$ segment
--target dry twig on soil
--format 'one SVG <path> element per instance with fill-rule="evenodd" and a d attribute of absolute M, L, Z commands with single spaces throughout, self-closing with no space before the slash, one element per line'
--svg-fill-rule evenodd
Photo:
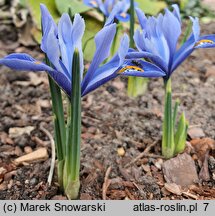
<path fill-rule="evenodd" d="M 102 190 L 102 196 L 103 200 L 106 200 L 106 193 L 109 186 L 111 182 L 111 180 L 109 178 L 110 173 L 112 169 L 111 165 L 110 167 L 108 167 L 107 171 L 106 171 L 103 185 Z"/>
<path fill-rule="evenodd" d="M 54 140 L 52 136 L 49 131 L 45 129 L 42 125 L 41 123 L 40 128 L 40 130 L 46 134 L 50 140 L 51 142 L 51 162 L 50 169 L 47 182 L 48 182 L 49 187 L 50 186 L 52 181 L 54 171 L 55 163 L 55 156 L 56 158 L 55 151 L 55 145 Z"/>
<path fill-rule="evenodd" d="M 151 144 L 150 145 L 146 147 L 146 149 L 133 160 L 124 167 L 127 168 L 132 164 L 133 164 L 137 161 L 143 157 L 147 155 L 148 157 L 148 154 L 152 147 L 154 147 L 158 142 L 158 140 L 157 140 Z M 160 157 L 162 157 L 161 155 Z"/>

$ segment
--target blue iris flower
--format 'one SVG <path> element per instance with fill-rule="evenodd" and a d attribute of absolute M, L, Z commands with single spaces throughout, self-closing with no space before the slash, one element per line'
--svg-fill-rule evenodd
<path fill-rule="evenodd" d="M 73 54 L 76 47 L 79 51 L 80 57 L 81 86 L 82 96 L 83 96 L 97 88 L 112 79 L 120 75 L 128 76 L 144 76 L 155 77 L 164 75 L 164 72 L 157 66 L 141 60 L 138 63 L 133 60 L 125 60 L 126 55 L 129 53 L 129 39 L 126 34 L 122 37 L 119 49 L 115 55 L 107 63 L 103 64 L 101 63 L 108 58 L 112 42 L 116 32 L 116 24 L 112 20 L 108 19 L 103 29 L 98 32 L 95 37 L 96 50 L 92 61 L 88 70 L 84 77 L 83 74 L 84 68 L 82 46 L 81 40 L 84 33 L 85 27 L 84 21 L 79 14 L 75 14 L 73 24 L 68 14 L 63 14 L 59 21 L 58 25 L 56 25 L 53 19 L 45 6 L 41 4 L 42 23 L 43 35 L 41 46 L 42 50 L 47 56 L 53 67 L 51 67 L 33 58 L 29 55 L 24 53 L 14 53 L 0 59 L 0 64 L 4 65 L 16 70 L 46 71 L 69 97 L 71 94 L 71 82 L 72 78 L 71 75 Z M 142 69 L 140 68 L 144 68 L 144 74 Z"/>
<path fill-rule="evenodd" d="M 104 0 L 106 1 L 100 0 L 84 0 L 84 3 L 88 6 L 94 8 L 96 8 L 108 18 L 110 15 L 112 11 L 117 4 L 120 4 L 120 7 L 119 7 L 114 15 L 116 19 L 120 21 L 125 22 L 129 21 L 130 17 L 130 15 L 126 12 L 129 10 L 130 6 L 130 0 Z"/>
<path fill-rule="evenodd" d="M 194 18 L 190 17 L 192 24 L 192 33 L 181 47 L 177 49 L 177 45 L 181 34 L 181 21 L 179 9 L 177 5 L 172 5 L 173 11 L 166 9 L 164 15 L 160 14 L 156 17 L 146 17 L 144 13 L 138 8 L 136 10 L 137 15 L 140 23 L 141 29 L 136 31 L 134 36 L 134 40 L 138 51 L 131 50 L 127 56 L 128 59 L 139 59 L 144 58 L 148 60 L 153 63 L 161 69 L 165 73 L 161 76 L 167 81 L 171 75 L 176 68 L 196 49 L 201 48 L 211 48 L 215 47 L 215 35 L 210 35 L 200 36 L 200 28 L 198 18 Z"/>

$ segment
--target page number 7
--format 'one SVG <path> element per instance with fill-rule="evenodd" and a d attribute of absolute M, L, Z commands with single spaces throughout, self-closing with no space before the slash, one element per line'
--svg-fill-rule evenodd
<path fill-rule="evenodd" d="M 205 206 L 204 211 L 206 211 L 209 204 L 210 203 L 203 203 Z"/>

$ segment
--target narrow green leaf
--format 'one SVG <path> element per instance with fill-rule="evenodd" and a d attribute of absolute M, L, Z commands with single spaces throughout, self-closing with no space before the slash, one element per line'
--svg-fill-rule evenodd
<path fill-rule="evenodd" d="M 57 155 L 59 160 L 63 160 L 65 156 L 66 135 L 66 131 L 64 115 L 63 102 L 61 91 L 60 87 L 56 84 L 54 80 L 48 75 L 49 84 L 50 88 L 51 97 L 52 101 L 52 107 L 54 118 L 54 127 L 56 138 L 56 143 L 58 151 Z M 46 62 L 49 65 L 51 65 L 47 59 Z"/>
<path fill-rule="evenodd" d="M 189 19 L 188 23 L 189 22 L 186 29 L 184 36 L 181 41 L 181 45 L 183 45 L 188 38 L 192 30 L 192 23 Z"/>
<path fill-rule="evenodd" d="M 50 76 L 48 76 L 49 83 L 51 96 L 52 102 L 52 110 L 54 118 L 54 138 L 56 147 L 58 162 L 58 180 L 60 187 L 61 190 L 63 190 L 63 166 L 65 157 L 66 141 L 66 131 L 64 117 L 63 105 L 61 91 L 57 84 L 54 82 Z"/>
<path fill-rule="evenodd" d="M 174 130 L 175 132 L 176 120 L 178 112 L 179 100 L 176 100 L 174 108 L 173 117 L 173 124 Z"/>
<path fill-rule="evenodd" d="M 77 199 L 80 185 L 79 179 L 80 163 L 80 154 L 81 132 L 81 89 L 80 66 L 79 51 L 76 49 L 73 56 L 72 69 L 72 80 L 71 105 L 71 109 L 69 109 L 70 117 L 68 117 L 68 128 L 67 130 L 69 134 L 67 138 L 68 139 L 67 144 L 67 155 L 65 163 L 65 169 L 64 182 L 65 192 L 69 199 Z"/>
<path fill-rule="evenodd" d="M 179 120 L 178 126 L 175 136 L 175 154 L 176 154 L 180 153 L 184 151 L 186 142 L 188 126 L 188 122 L 186 120 L 184 112 L 181 115 L 180 119 Z"/>
<path fill-rule="evenodd" d="M 166 88 L 165 95 L 165 103 L 164 114 L 163 127 L 162 146 L 162 154 L 165 158 L 169 158 L 173 157 L 174 153 L 175 146 L 174 141 L 173 121 L 172 116 L 172 101 L 171 84 L 171 80 L 169 77 L 169 79 L 165 84 L 165 90 Z"/>
<path fill-rule="evenodd" d="M 71 105 L 71 149 L 70 153 L 72 154 L 71 159 L 72 175 L 71 175 L 73 180 L 76 180 L 76 178 L 79 178 L 80 160 L 80 152 L 81 132 L 81 91 L 80 70 L 80 64 L 79 53 L 77 49 L 76 49 L 74 53 L 73 60 L 72 82 L 72 86 Z"/>

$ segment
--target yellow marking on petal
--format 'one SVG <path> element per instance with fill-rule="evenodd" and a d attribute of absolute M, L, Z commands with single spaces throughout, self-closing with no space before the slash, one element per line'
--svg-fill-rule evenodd
<path fill-rule="evenodd" d="M 96 1 L 93 0 L 89 2 L 94 6 L 97 7 L 98 5 Z"/>
<path fill-rule="evenodd" d="M 121 73 L 126 72 L 124 71 L 135 70 L 140 72 L 144 72 L 144 70 L 139 67 L 135 66 L 126 66 L 117 72 L 118 74 Z"/>
<path fill-rule="evenodd" d="M 208 44 L 214 44 L 214 41 L 210 40 L 205 39 L 201 40 L 195 43 L 194 47 L 195 47 L 199 45 Z"/>
<path fill-rule="evenodd" d="M 37 64 L 41 64 L 41 62 L 40 61 L 36 61 L 33 63 Z"/>
<path fill-rule="evenodd" d="M 123 12 L 123 13 L 120 14 L 121 17 L 126 18 L 127 14 Z"/>

